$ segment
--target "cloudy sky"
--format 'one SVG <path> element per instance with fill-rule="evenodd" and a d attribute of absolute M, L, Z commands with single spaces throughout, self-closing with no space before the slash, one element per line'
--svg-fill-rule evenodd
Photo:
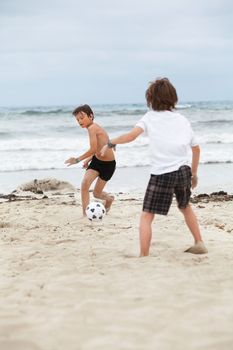
<path fill-rule="evenodd" d="M 130 103 L 144 102 L 144 93 L 149 81 L 159 76 L 166 76 L 175 84 L 180 101 L 211 100 L 233 100 L 233 0 L 119 0 L 115 1 L 107 0 L 0 0 L 0 106 L 31 105 L 57 105 L 87 103 Z"/>

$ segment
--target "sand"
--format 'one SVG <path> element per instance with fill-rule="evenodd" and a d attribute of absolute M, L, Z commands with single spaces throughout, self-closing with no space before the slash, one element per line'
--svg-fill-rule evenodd
<path fill-rule="evenodd" d="M 138 258 L 138 223 L 142 202 L 142 193 L 115 193 L 115 201 L 111 210 L 101 223 L 91 223 L 86 219 L 81 218 L 80 192 L 68 192 L 64 189 L 57 192 L 25 193 L 19 197 L 2 198 L 0 206 L 0 242 L 1 246 L 0 263 L 1 274 L 0 295 L 0 350 L 7 350 L 113 350 L 155 350 L 181 350 L 185 349 L 226 350 L 232 349 L 233 341 L 233 201 L 205 201 L 192 204 L 199 218 L 204 240 L 209 252 L 200 256 L 183 252 L 194 243 L 174 202 L 168 216 L 157 216 L 153 226 L 153 239 L 150 257 Z"/>

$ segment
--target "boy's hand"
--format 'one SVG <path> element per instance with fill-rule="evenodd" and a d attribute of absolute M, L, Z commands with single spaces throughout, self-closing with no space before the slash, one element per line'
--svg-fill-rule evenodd
<path fill-rule="evenodd" d="M 101 156 L 103 157 L 108 149 L 108 145 L 106 144 L 107 145 L 103 146 L 100 152 Z"/>
<path fill-rule="evenodd" d="M 77 158 L 72 157 L 68 159 L 65 161 L 65 165 L 66 164 L 69 166 L 79 163 L 77 162 Z"/>
<path fill-rule="evenodd" d="M 198 183 L 198 176 L 197 175 L 193 175 L 191 179 L 192 183 L 192 186 L 191 186 L 193 190 L 197 185 Z"/>
<path fill-rule="evenodd" d="M 85 168 L 85 170 L 88 166 L 90 162 L 90 160 L 87 160 L 83 162 L 83 168 Z"/>

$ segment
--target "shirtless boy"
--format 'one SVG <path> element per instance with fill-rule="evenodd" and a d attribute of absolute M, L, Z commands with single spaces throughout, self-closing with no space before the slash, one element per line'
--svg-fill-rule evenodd
<path fill-rule="evenodd" d="M 112 148 L 109 148 L 106 153 L 102 156 L 100 152 L 103 147 L 109 140 L 108 134 L 106 132 L 102 127 L 94 122 L 94 114 L 90 106 L 85 104 L 78 107 L 73 111 L 73 115 L 74 115 L 81 128 L 86 128 L 88 132 L 90 145 L 89 149 L 84 153 L 78 157 L 71 157 L 64 162 L 70 166 L 78 163 L 84 160 L 83 167 L 87 169 L 84 176 L 81 186 L 81 193 L 83 214 L 85 217 L 85 210 L 90 201 L 89 190 L 92 183 L 97 179 L 93 192 L 94 197 L 105 201 L 106 212 L 107 210 L 108 212 L 114 199 L 115 198 L 103 191 L 106 184 L 111 178 L 115 171 L 116 163 L 114 153 Z"/>

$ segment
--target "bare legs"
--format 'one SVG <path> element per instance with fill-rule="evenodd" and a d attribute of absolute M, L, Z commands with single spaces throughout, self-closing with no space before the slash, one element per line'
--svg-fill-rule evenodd
<path fill-rule="evenodd" d="M 189 205 L 184 209 L 180 209 L 180 210 L 184 216 L 185 220 L 186 223 L 189 229 L 192 234 L 196 244 L 198 241 L 202 241 L 201 235 L 197 218 L 191 206 Z"/>
<path fill-rule="evenodd" d="M 196 245 L 188 249 L 187 252 L 199 254 L 207 253 L 207 250 L 202 242 L 202 239 L 198 223 L 197 218 L 191 206 L 189 205 L 184 209 L 180 209 L 180 210 L 184 216 L 187 225 L 189 229 L 193 236 Z M 152 235 L 152 223 L 154 218 L 154 214 L 146 212 L 141 213 L 139 232 L 140 231 L 140 257 L 148 256 L 149 252 Z"/>
<path fill-rule="evenodd" d="M 95 185 L 93 192 L 94 197 L 105 201 L 105 207 L 107 212 L 109 211 L 111 206 L 114 199 L 114 196 L 111 196 L 105 192 L 103 190 L 107 182 L 101 179 L 99 177 Z"/>
<path fill-rule="evenodd" d="M 154 218 L 154 214 L 142 211 L 144 212 L 141 213 L 140 222 L 140 229 L 139 227 L 140 235 L 140 257 L 147 256 L 149 255 L 149 252 L 152 235 L 152 222 Z"/>
<path fill-rule="evenodd" d="M 89 190 L 91 185 L 95 179 L 99 176 L 98 172 L 92 169 L 88 169 L 85 174 L 81 187 L 81 192 L 82 204 L 83 214 L 85 217 L 85 210 L 90 200 Z M 103 192 L 103 190 L 107 182 L 98 178 L 98 179 L 95 185 L 93 192 L 94 197 L 105 201 L 106 212 L 107 211 L 109 211 L 112 203 L 114 199 L 114 197 L 109 195 L 105 192 Z"/>
<path fill-rule="evenodd" d="M 189 205 L 184 209 L 180 209 L 180 210 L 183 214 L 187 225 L 194 238 L 195 244 L 186 250 L 184 251 L 189 253 L 198 254 L 204 254 L 208 252 L 203 242 L 202 243 L 202 239 L 197 218 L 190 205 Z"/>
<path fill-rule="evenodd" d="M 88 204 L 89 204 L 90 198 L 89 191 L 90 187 L 93 182 L 98 176 L 99 175 L 97 171 L 90 169 L 88 169 L 85 174 L 81 185 L 81 193 L 82 205 L 83 213 L 84 217 L 86 215 L 85 210 Z"/>

